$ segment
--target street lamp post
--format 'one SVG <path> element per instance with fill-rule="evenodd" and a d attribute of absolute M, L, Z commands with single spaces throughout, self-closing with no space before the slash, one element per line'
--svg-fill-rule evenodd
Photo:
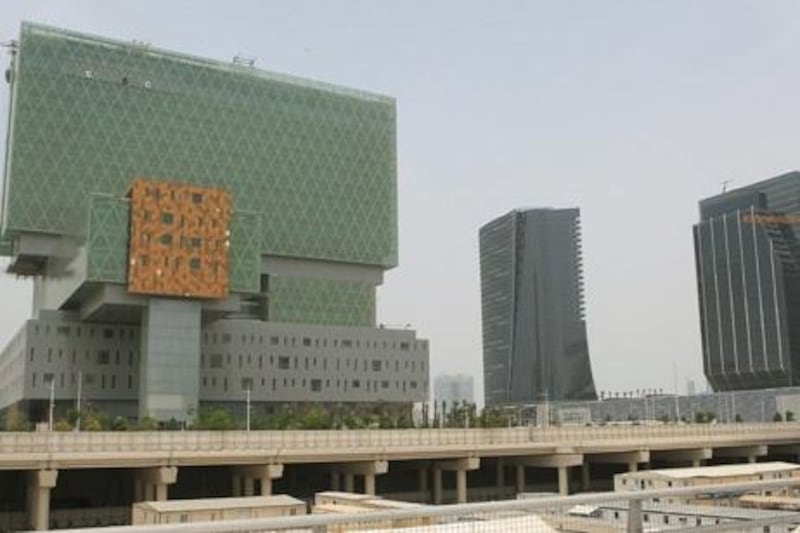
<path fill-rule="evenodd" d="M 82 383 L 82 371 L 79 370 L 78 373 L 77 391 L 76 400 L 76 414 L 77 414 L 75 427 L 75 431 L 78 432 L 80 431 L 81 421 L 81 405 Z"/>
<path fill-rule="evenodd" d="M 251 390 L 249 387 L 246 391 L 246 431 L 249 432 L 251 428 Z"/>
<path fill-rule="evenodd" d="M 50 381 L 49 388 L 50 386 L 49 395 L 49 405 L 48 428 L 51 433 L 54 429 L 54 422 L 53 420 L 55 404 L 54 398 L 55 380 L 55 376 Z"/>

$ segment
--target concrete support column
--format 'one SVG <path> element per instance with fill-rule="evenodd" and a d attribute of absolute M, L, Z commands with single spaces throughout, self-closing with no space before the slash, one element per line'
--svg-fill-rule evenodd
<path fill-rule="evenodd" d="M 136 476 L 135 490 L 140 490 L 140 496 L 147 501 L 166 501 L 168 498 L 168 486 L 177 482 L 178 468 L 165 466 L 140 469 Z M 137 485 L 142 489 L 136 489 Z"/>
<path fill-rule="evenodd" d="M 29 521 L 33 530 L 45 530 L 49 529 L 50 492 L 55 486 L 57 480 L 58 470 L 38 470 L 28 472 L 28 477 L 27 482 Z"/>
<path fill-rule="evenodd" d="M 463 469 L 456 470 L 457 503 L 467 503 L 467 470 Z"/>
<path fill-rule="evenodd" d="M 692 467 L 696 468 L 702 466 L 703 462 L 703 460 L 698 458 L 694 458 L 696 459 L 692 459 Z"/>
<path fill-rule="evenodd" d="M 442 471 L 438 468 L 433 467 L 433 471 L 432 490 L 432 497 L 433 503 L 437 505 L 441 504 L 442 498 Z"/>
<path fill-rule="evenodd" d="M 423 467 L 418 470 L 419 476 L 419 490 L 424 493 L 428 491 L 428 483 L 429 471 L 427 467 Z"/>
<path fill-rule="evenodd" d="M 334 470 L 344 476 L 344 490 L 347 492 L 355 492 L 355 475 L 363 476 L 364 480 L 364 489 L 367 494 L 374 495 L 376 491 L 376 481 L 375 476 L 388 473 L 388 462 L 384 460 L 379 460 L 375 461 L 369 461 L 349 463 L 335 466 Z"/>
<path fill-rule="evenodd" d="M 569 495 L 569 466 L 558 466 L 558 476 L 559 494 L 563 496 Z"/>
<path fill-rule="evenodd" d="M 255 488 L 255 479 L 252 477 L 244 477 L 244 481 L 243 494 L 245 496 L 253 496 Z"/>
<path fill-rule="evenodd" d="M 497 459 L 496 472 L 496 481 L 497 487 L 502 489 L 505 485 L 505 464 L 504 459 L 501 457 Z"/>
<path fill-rule="evenodd" d="M 134 480 L 134 502 L 145 501 L 144 490 L 144 485 L 142 481 L 137 475 Z"/>
<path fill-rule="evenodd" d="M 456 459 L 440 461 L 435 461 L 435 468 L 439 470 L 456 471 L 457 499 L 459 503 L 464 503 L 468 500 L 467 471 L 479 469 L 480 463 L 479 457 L 464 457 Z M 439 477 L 439 501 L 433 503 L 441 503 L 441 474 Z"/>
<path fill-rule="evenodd" d="M 364 474 L 364 490 L 365 494 L 371 495 L 375 495 L 375 474 L 366 473 L 368 474 Z"/>
<path fill-rule="evenodd" d="M 567 495 L 569 492 L 569 468 L 575 466 L 582 466 L 584 463 L 584 455 L 580 453 L 576 453 L 572 448 L 565 447 L 559 448 L 555 454 L 545 454 L 533 456 L 516 457 L 514 461 L 518 468 L 517 481 L 519 486 L 520 479 L 525 477 L 520 475 L 520 466 L 525 467 L 556 468 L 558 473 L 558 490 L 561 495 Z"/>
<path fill-rule="evenodd" d="M 283 477 L 283 464 L 270 464 L 268 465 L 250 465 L 233 467 L 233 477 L 234 496 L 255 496 L 255 480 L 259 479 L 261 488 L 261 495 L 272 495 L 272 480 Z"/>
<path fill-rule="evenodd" d="M 638 470 L 638 463 L 635 461 L 631 461 L 628 465 L 628 472 L 637 472 Z"/>
<path fill-rule="evenodd" d="M 757 458 L 755 455 L 751 455 L 747 457 L 747 462 L 751 464 L 753 464 L 757 462 Z"/>
<path fill-rule="evenodd" d="M 516 490 L 518 494 L 525 492 L 526 483 L 525 474 L 525 466 L 522 464 L 516 464 Z"/>
<path fill-rule="evenodd" d="M 340 474 L 336 471 L 331 471 L 330 474 L 330 489 L 333 491 L 340 491 Z"/>
<path fill-rule="evenodd" d="M 581 491 L 588 491 L 590 488 L 590 463 L 585 459 L 581 468 Z"/>

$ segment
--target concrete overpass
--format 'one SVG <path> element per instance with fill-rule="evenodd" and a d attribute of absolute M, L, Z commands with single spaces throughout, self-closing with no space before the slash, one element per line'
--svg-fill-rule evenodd
<path fill-rule="evenodd" d="M 375 492 L 375 477 L 386 474 L 395 464 L 419 471 L 419 490 L 430 490 L 433 503 L 441 502 L 443 472 L 455 472 L 458 502 L 467 501 L 467 472 L 479 469 L 483 460 L 490 460 L 495 465 L 497 486 L 504 486 L 507 468 L 515 473 L 517 491 L 525 487 L 526 467 L 551 468 L 558 471 L 559 493 L 569 494 L 570 468 L 581 467 L 584 488 L 589 485 L 591 464 L 618 464 L 631 471 L 656 460 L 662 463 L 699 465 L 709 459 L 752 461 L 767 454 L 797 457 L 800 452 L 800 423 L 770 423 L 762 424 L 713 424 L 535 428 L 306 431 L 201 431 L 38 433 L 0 433 L 0 470 L 25 471 L 28 513 L 32 527 L 47 529 L 50 493 L 58 484 L 59 472 L 77 469 L 124 469 L 133 472 L 133 500 L 166 499 L 182 468 L 201 466 L 230 467 L 230 496 L 271 492 L 272 480 L 281 478 L 285 465 L 313 464 L 330 474 L 330 489 L 354 490 L 356 477 L 362 478 L 365 492 Z"/>

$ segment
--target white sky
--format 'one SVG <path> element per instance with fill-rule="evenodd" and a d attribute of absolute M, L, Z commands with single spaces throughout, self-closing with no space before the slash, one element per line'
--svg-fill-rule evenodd
<path fill-rule="evenodd" d="M 673 0 L 668 2 L 640 1 L 365 1 L 69 1 L 4 0 L 0 6 L 0 42 L 16 38 L 23 19 L 121 39 L 146 41 L 155 46 L 227 61 L 237 54 L 257 57 L 257 67 L 389 94 L 397 98 L 400 220 L 400 267 L 388 273 L 378 301 L 380 322 L 412 325 L 431 341 L 431 371 L 473 373 L 481 396 L 481 335 L 477 229 L 492 218 L 518 206 L 581 207 L 589 340 L 597 390 L 672 389 L 675 367 L 682 390 L 686 379 L 703 382 L 691 228 L 697 217 L 697 200 L 719 192 L 723 179 L 739 186 L 800 167 L 797 133 L 799 125 L 800 2 L 788 1 Z M 0 277 L 0 344 L 5 344 L 30 314 L 30 284 L 7 275 Z M 0 128 L 5 138 L 7 85 L 0 86 Z"/>

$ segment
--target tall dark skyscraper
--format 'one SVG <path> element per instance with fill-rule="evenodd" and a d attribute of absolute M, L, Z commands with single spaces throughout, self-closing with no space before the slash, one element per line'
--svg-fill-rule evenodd
<path fill-rule="evenodd" d="M 595 399 L 596 395 L 589 358 L 584 313 L 584 307 L 579 208 L 515 210 L 488 223 L 480 229 L 480 258 L 482 305 L 485 401 L 487 406 L 537 402 L 545 399 L 556 400 Z"/>
<path fill-rule="evenodd" d="M 736 390 L 800 385 L 800 343 L 800 245 L 797 234 L 800 222 L 800 172 L 795 171 L 705 199 L 700 202 L 700 222 L 694 226 L 694 237 L 705 375 L 715 390 Z"/>

